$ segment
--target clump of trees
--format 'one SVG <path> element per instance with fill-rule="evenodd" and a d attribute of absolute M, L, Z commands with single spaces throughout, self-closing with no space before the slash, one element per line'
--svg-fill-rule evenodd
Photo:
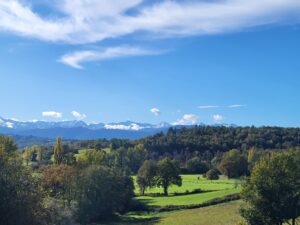
<path fill-rule="evenodd" d="M 293 150 L 293 151 L 281 153 L 275 153 L 270 156 L 263 158 L 254 168 L 251 177 L 247 178 L 242 191 L 242 197 L 246 204 L 241 210 L 241 214 L 245 219 L 249 225 L 264 225 L 277 224 L 275 225 L 289 224 L 296 225 L 296 218 L 300 216 L 300 150 Z"/>
<path fill-rule="evenodd" d="M 235 149 L 234 149 L 224 154 L 219 166 L 221 172 L 225 175 L 230 178 L 235 178 L 249 174 L 248 173 L 248 162 L 246 157 L 237 150 Z"/>
<path fill-rule="evenodd" d="M 137 181 L 138 184 L 142 195 L 144 195 L 146 188 L 150 188 L 155 186 L 162 187 L 164 191 L 164 195 L 168 195 L 168 188 L 172 185 L 182 186 L 182 180 L 180 176 L 180 170 L 179 166 L 168 158 L 164 158 L 156 163 L 153 161 L 146 160 L 141 167 L 138 172 Z"/>
<path fill-rule="evenodd" d="M 45 218 L 46 214 L 42 204 L 42 194 L 39 189 L 37 180 L 31 174 L 30 170 L 22 165 L 22 160 L 18 156 L 17 147 L 11 138 L 0 136 L 0 224 L 13 225 L 25 225 L 29 224 L 36 225 L 40 225 Z"/>
<path fill-rule="evenodd" d="M 13 225 L 55 225 L 64 224 L 62 225 L 74 224 L 74 217 L 82 224 L 87 224 L 99 221 L 108 218 L 116 213 L 123 213 L 130 208 L 134 188 L 132 178 L 119 168 L 108 164 L 100 165 L 106 158 L 102 151 L 94 152 L 84 155 L 78 163 L 72 152 L 70 152 L 67 146 L 63 146 L 62 139 L 58 138 L 56 144 L 53 149 L 53 163 L 49 156 L 47 164 L 38 164 L 38 162 L 43 160 L 45 155 L 44 148 L 35 146 L 25 149 L 24 153 L 19 153 L 16 146 L 11 138 L 0 136 L 0 224 Z M 33 167 L 28 165 L 36 162 L 39 167 Z M 31 172 L 34 168 L 35 173 Z"/>
<path fill-rule="evenodd" d="M 84 170 L 80 176 L 80 178 L 78 181 L 78 191 L 76 200 L 78 204 L 78 209 L 76 213 L 79 222 L 86 224 L 100 221 L 109 217 L 113 215 L 117 212 L 120 213 L 125 212 L 129 207 L 131 199 L 134 195 L 133 190 L 133 183 L 131 178 L 123 175 L 121 171 L 100 166 L 91 166 Z"/>

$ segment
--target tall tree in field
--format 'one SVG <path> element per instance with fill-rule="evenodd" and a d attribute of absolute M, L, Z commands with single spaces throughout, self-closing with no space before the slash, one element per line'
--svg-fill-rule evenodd
<path fill-rule="evenodd" d="M 159 187 L 163 187 L 164 191 L 164 195 L 168 195 L 168 190 L 169 186 L 174 185 L 181 186 L 182 184 L 182 180 L 180 174 L 180 168 L 173 162 L 168 158 L 166 158 L 159 161 L 157 167 L 157 174 L 156 178 L 157 180 L 157 184 Z"/>
<path fill-rule="evenodd" d="M 266 157 L 259 162 L 254 168 L 251 177 L 247 179 L 245 184 L 243 186 L 242 193 L 242 197 L 247 204 L 241 209 L 241 214 L 250 225 L 277 225 L 288 224 L 297 225 L 296 218 L 300 216 L 300 151 L 294 151 L 294 152 L 274 154 L 270 157 Z"/>
<path fill-rule="evenodd" d="M 62 142 L 62 138 L 60 137 L 58 137 L 56 141 L 56 143 L 54 147 L 54 164 L 56 165 L 60 165 L 63 161 L 63 151 L 64 153 Z"/>
<path fill-rule="evenodd" d="M 138 171 L 137 179 L 137 183 L 139 187 L 141 194 L 144 195 L 146 189 L 149 188 L 154 187 L 155 185 L 155 178 L 157 171 L 157 167 L 154 161 L 150 160 L 146 160 L 142 165 Z"/>

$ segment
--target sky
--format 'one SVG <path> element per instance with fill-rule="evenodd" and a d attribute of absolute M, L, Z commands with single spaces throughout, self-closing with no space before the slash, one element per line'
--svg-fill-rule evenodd
<path fill-rule="evenodd" d="M 87 122 L 116 122 L 129 120 L 139 122 L 158 123 L 163 121 L 175 124 L 197 124 L 232 123 L 243 126 L 249 125 L 262 126 L 266 125 L 292 127 L 300 126 L 300 4 L 298 0 L 153 0 L 0 0 L 0 94 L 1 98 L 0 117 L 17 119 L 22 121 L 39 120 L 59 121 L 64 120 L 83 120 Z"/>

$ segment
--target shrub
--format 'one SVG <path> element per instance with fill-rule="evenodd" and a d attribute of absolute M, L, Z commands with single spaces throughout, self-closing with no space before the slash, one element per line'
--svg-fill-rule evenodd
<path fill-rule="evenodd" d="M 218 180 L 219 178 L 219 171 L 216 169 L 213 169 L 209 170 L 206 174 L 206 178 L 209 180 Z"/>

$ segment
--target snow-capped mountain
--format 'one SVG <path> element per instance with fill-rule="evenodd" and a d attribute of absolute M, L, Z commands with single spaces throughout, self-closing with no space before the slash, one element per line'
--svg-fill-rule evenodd
<path fill-rule="evenodd" d="M 41 121 L 20 121 L 13 119 L 5 119 L 0 117 L 0 133 L 5 134 L 17 135 L 42 137 L 47 138 L 54 138 L 60 136 L 70 139 L 77 139 L 116 138 L 125 138 L 134 139 L 143 137 L 154 134 L 161 131 L 165 131 L 173 125 L 166 123 L 162 123 L 154 125 L 147 123 L 140 123 L 129 121 L 122 122 L 116 123 L 93 123 L 89 124 L 83 121 L 76 120 L 72 121 L 61 121 L 57 122 Z"/>
<path fill-rule="evenodd" d="M 0 134 L 28 136 L 32 136 L 46 138 L 55 138 L 58 136 L 69 139 L 95 139 L 104 138 L 108 139 L 115 138 L 136 139 L 145 137 L 160 132 L 165 132 L 171 127 L 181 128 L 182 127 L 190 127 L 195 125 L 174 125 L 164 122 L 157 124 L 141 123 L 130 121 L 115 123 L 93 123 L 89 124 L 83 121 L 76 120 L 72 121 L 61 121 L 57 122 L 43 121 L 20 121 L 13 119 L 5 119 L 0 117 Z M 213 126 L 220 126 L 233 127 L 236 125 L 230 124 L 216 124 Z M 205 126 L 205 124 L 197 124 L 201 126 Z"/>
<path fill-rule="evenodd" d="M 147 123 L 140 123 L 129 121 L 122 122 L 116 123 L 93 123 L 89 124 L 83 121 L 78 120 L 68 121 L 51 122 L 47 121 L 20 121 L 13 119 L 5 119 L 0 117 L 0 127 L 12 129 L 23 130 L 39 129 L 60 128 L 86 128 L 96 130 L 100 129 L 115 130 L 135 130 L 135 131 L 144 129 L 161 128 L 166 128 L 171 126 L 171 124 L 165 122 L 155 125 Z"/>

